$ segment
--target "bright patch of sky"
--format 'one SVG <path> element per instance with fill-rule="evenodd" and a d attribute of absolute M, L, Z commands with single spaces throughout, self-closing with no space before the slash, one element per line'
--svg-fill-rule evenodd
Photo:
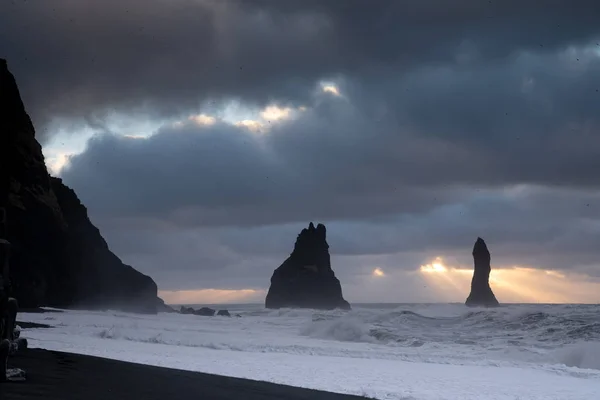
<path fill-rule="evenodd" d="M 335 84 L 325 82 L 321 84 L 322 90 L 324 93 L 328 93 L 333 95 L 336 96 L 341 96 L 341 95 L 338 88 Z"/>
<path fill-rule="evenodd" d="M 142 139 L 150 137 L 158 131 L 161 127 L 169 124 L 180 125 L 188 121 L 192 121 L 199 125 L 206 126 L 212 125 L 219 121 L 247 129 L 252 134 L 264 134 L 268 132 L 270 125 L 293 118 L 300 112 L 306 111 L 307 106 L 301 106 L 297 108 L 281 107 L 276 104 L 270 104 L 262 109 L 248 106 L 237 100 L 232 100 L 224 103 L 216 103 L 212 102 L 202 107 L 199 113 L 190 115 L 186 118 L 156 119 L 152 118 L 147 114 L 136 114 L 132 116 L 125 116 L 114 112 L 109 114 L 104 118 L 99 118 L 83 121 L 78 124 L 65 121 L 56 121 L 50 129 L 52 138 L 43 148 L 47 166 L 51 174 L 59 176 L 61 171 L 68 163 L 71 156 L 82 153 L 85 149 L 88 141 L 95 135 L 108 133 L 120 135 L 133 139 Z M 341 96 L 338 86 L 333 82 L 328 81 L 319 83 L 317 93 Z"/>

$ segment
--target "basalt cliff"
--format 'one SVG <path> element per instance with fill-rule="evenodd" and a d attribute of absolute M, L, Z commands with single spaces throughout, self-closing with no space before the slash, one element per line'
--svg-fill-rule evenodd
<path fill-rule="evenodd" d="M 340 282 L 336 277 L 331 267 L 329 248 L 326 238 L 326 227 L 319 223 L 316 228 L 311 221 L 308 228 L 303 229 L 297 238 L 293 252 L 273 273 L 265 304 L 266 308 L 279 309 L 277 308 L 350 309 L 350 304 L 342 297 L 342 290 Z"/>
<path fill-rule="evenodd" d="M 98 230 L 89 219 L 86 207 L 82 204 L 73 190 L 65 185 L 61 179 L 49 176 L 40 144 L 36 139 L 33 124 L 25 109 L 14 76 L 10 73 L 6 60 L 0 59 L 0 207 L 6 208 L 6 225 L 4 234 L 11 244 L 10 271 L 13 295 L 23 308 L 46 306 L 63 308 L 114 309 L 133 312 L 156 313 L 158 301 L 156 284 L 151 278 L 123 263 L 110 249 Z"/>

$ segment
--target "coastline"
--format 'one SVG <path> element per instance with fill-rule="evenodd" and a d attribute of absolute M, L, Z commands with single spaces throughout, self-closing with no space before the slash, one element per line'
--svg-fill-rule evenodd
<path fill-rule="evenodd" d="M 155 400 L 175 399 L 182 400 L 200 398 L 230 400 L 243 398 L 249 400 L 310 400 L 358 400 L 364 397 L 332 393 L 265 382 L 138 364 L 90 356 L 39 349 L 29 349 L 9 360 L 10 367 L 23 368 L 27 373 L 27 381 L 21 382 L 0 384 L 0 399 L 21 400 L 79 400 L 132 399 Z"/>

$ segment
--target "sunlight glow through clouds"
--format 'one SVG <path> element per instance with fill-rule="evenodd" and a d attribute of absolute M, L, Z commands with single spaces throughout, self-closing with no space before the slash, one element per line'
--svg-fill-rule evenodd
<path fill-rule="evenodd" d="M 191 116 L 190 115 L 189 120 L 194 122 L 199 125 L 204 126 L 214 125 L 216 123 L 216 119 L 215 117 L 204 114 L 200 114 L 198 115 Z"/>
<path fill-rule="evenodd" d="M 599 301 L 600 282 L 593 282 L 585 275 L 517 266 L 506 268 L 496 268 L 492 267 L 490 278 L 490 285 L 500 303 L 595 303 Z M 421 266 L 418 271 L 428 283 L 432 287 L 443 297 L 451 301 L 464 301 L 470 290 L 470 285 L 473 273 L 472 268 L 446 266 L 441 257 L 437 257 L 430 263 Z"/>
<path fill-rule="evenodd" d="M 252 303 L 262 303 L 266 295 L 265 290 L 245 289 L 235 290 L 213 289 L 201 289 L 199 290 L 165 291 L 159 291 L 158 295 L 168 304 L 221 304 Z"/>
<path fill-rule="evenodd" d="M 45 161 L 48 171 L 49 169 L 50 174 L 54 176 L 58 176 L 63 168 L 68 164 L 69 158 L 73 155 L 64 153 L 59 153 L 52 156 L 45 157 Z"/>
<path fill-rule="evenodd" d="M 243 109 L 241 105 L 234 106 L 227 108 L 227 112 L 220 116 L 216 115 L 201 114 L 189 116 L 187 121 L 191 121 L 200 126 L 210 126 L 215 124 L 219 121 L 224 123 L 229 124 L 242 128 L 244 128 L 253 133 L 266 133 L 272 124 L 292 118 L 295 110 L 288 107 L 283 108 L 272 104 L 259 111 L 252 112 Z M 186 120 L 175 122 L 173 126 L 180 127 L 186 124 Z"/>
<path fill-rule="evenodd" d="M 268 106 L 262 111 L 260 113 L 261 118 L 267 121 L 275 121 L 289 118 L 292 112 L 292 109 L 288 107 L 284 108 L 281 108 L 275 105 Z"/>
<path fill-rule="evenodd" d="M 251 133 L 260 134 L 267 133 L 271 125 L 293 118 L 297 112 L 306 111 L 307 108 L 303 106 L 295 109 L 288 107 L 280 107 L 273 103 L 260 110 L 253 110 L 245 107 L 241 104 L 232 103 L 223 106 L 222 111 L 216 110 L 214 115 L 207 113 L 200 113 L 191 115 L 181 120 L 157 121 L 141 118 L 137 120 L 116 115 L 112 115 L 108 120 L 98 123 L 98 127 L 77 127 L 77 131 L 68 131 L 65 124 L 56 123 L 56 131 L 52 141 L 45 146 L 43 150 L 45 155 L 46 165 L 52 175 L 59 176 L 62 169 L 66 167 L 71 156 L 79 154 L 86 150 L 87 141 L 95 135 L 106 132 L 114 132 L 130 139 L 143 139 L 151 137 L 163 126 L 168 125 L 179 128 L 190 122 L 201 127 L 208 127 L 220 122 L 247 129 Z M 136 132 L 126 134 L 123 132 Z"/>
<path fill-rule="evenodd" d="M 235 126 L 246 128 L 253 133 L 267 133 L 270 127 L 276 123 L 293 118 L 295 110 L 288 107 L 284 108 L 279 107 L 276 105 L 269 105 L 259 112 L 258 118 L 254 119 L 247 119 L 239 120 L 234 123 Z"/>
<path fill-rule="evenodd" d="M 441 257 L 436 257 L 436 259 L 430 264 L 422 265 L 420 268 L 421 272 L 428 273 L 438 273 L 447 272 L 448 269 L 443 265 Z"/>
<path fill-rule="evenodd" d="M 260 133 L 261 131 L 264 127 L 264 125 L 258 121 L 254 120 L 243 120 L 235 123 L 236 126 L 245 128 L 255 133 Z"/>
<path fill-rule="evenodd" d="M 380 268 L 378 267 L 374 269 L 372 273 L 374 277 L 384 277 L 385 275 L 384 271 Z"/>
<path fill-rule="evenodd" d="M 324 93 L 328 93 L 338 97 L 341 96 L 341 95 L 338 88 L 335 84 L 326 82 L 322 82 L 324 83 L 321 83 L 321 89 Z"/>
<path fill-rule="evenodd" d="M 148 138 L 159 132 L 161 128 L 167 126 L 180 128 L 192 123 L 200 127 L 207 127 L 220 123 L 228 124 L 242 128 L 253 134 L 265 134 L 269 132 L 271 127 L 275 124 L 295 118 L 299 113 L 307 111 L 307 106 L 301 106 L 296 108 L 288 107 L 282 107 L 276 104 L 270 104 L 261 109 L 250 107 L 238 101 L 229 101 L 218 104 L 212 104 L 196 113 L 180 119 L 155 119 L 149 114 L 140 112 L 130 115 L 120 114 L 116 111 L 111 113 L 105 118 L 93 121 L 89 123 L 75 124 L 60 120 L 55 121 L 50 129 L 53 133 L 51 141 L 45 145 L 43 149 L 49 171 L 54 175 L 59 175 L 63 168 L 67 167 L 69 157 L 80 154 L 85 150 L 88 140 L 95 135 L 109 132 L 118 135 L 136 139 Z M 321 91 L 337 96 L 341 96 L 337 86 L 329 82 L 321 82 Z"/>

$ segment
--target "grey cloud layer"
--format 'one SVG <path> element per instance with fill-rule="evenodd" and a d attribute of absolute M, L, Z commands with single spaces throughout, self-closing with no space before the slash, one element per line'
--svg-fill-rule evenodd
<path fill-rule="evenodd" d="M 546 268 L 577 269 L 596 276 L 598 255 L 600 204 L 598 193 L 598 120 L 595 110 L 599 72 L 597 55 L 580 51 L 569 55 L 520 57 L 501 65 L 430 69 L 387 81 L 387 85 L 344 80 L 340 87 L 346 98 L 323 95 L 313 98 L 308 109 L 295 120 L 274 126 L 268 135 L 258 137 L 230 125 L 166 127 L 146 141 L 103 135 L 90 142 L 87 152 L 72 159 L 72 167 L 64 172 L 65 180 L 74 186 L 99 219 L 117 217 L 116 227 L 104 229 L 109 235 L 126 235 L 155 250 L 132 251 L 137 245 L 116 243 L 116 250 L 160 278 L 166 287 L 176 288 L 178 280 L 162 266 L 175 264 L 177 269 L 202 276 L 203 287 L 265 287 L 270 272 L 291 250 L 296 233 L 308 219 L 327 221 L 335 265 L 346 283 L 357 283 L 375 261 L 391 270 L 413 270 L 436 255 L 446 255 L 453 263 L 470 264 L 470 248 L 476 235 L 484 236 L 493 248 L 495 265 L 532 265 Z M 137 229 L 136 224 L 149 224 L 154 217 L 164 225 Z M 506 188 L 525 183 L 535 187 Z M 184 251 L 178 243 L 191 243 Z M 192 243 L 209 243 L 206 248 Z"/>
<path fill-rule="evenodd" d="M 166 126 L 149 139 L 135 139 L 103 134 L 90 142 L 86 152 L 71 159 L 71 167 L 63 172 L 64 179 L 76 188 L 86 203 L 99 214 L 129 216 L 163 216 L 183 225 L 250 225 L 295 222 L 310 219 L 357 219 L 397 213 L 419 213 L 466 197 L 465 188 L 486 189 L 518 184 L 531 184 L 599 190 L 600 151 L 599 118 L 596 112 L 600 107 L 600 58 L 596 54 L 582 52 L 575 55 L 518 59 L 501 66 L 474 68 L 438 68 L 396 79 L 389 77 L 386 85 L 341 84 L 346 98 L 318 94 L 296 119 L 273 125 L 268 135 L 256 136 L 241 128 L 225 124 L 201 126 L 191 122 L 179 127 Z"/>
<path fill-rule="evenodd" d="M 469 266 L 472 262 L 470 252 L 475 239 L 479 234 L 489 242 L 495 267 L 526 266 L 584 272 L 599 279 L 597 244 L 600 240 L 600 195 L 555 189 L 528 188 L 503 193 L 499 191 L 481 193 L 465 201 L 447 205 L 425 213 L 356 221 L 326 221 L 334 268 L 345 284 L 358 286 L 375 267 L 381 267 L 388 273 L 395 271 L 411 271 L 441 255 L 452 266 Z M 143 220 L 97 218 L 102 230 L 117 253 L 156 278 L 164 289 L 211 287 L 230 289 L 251 288 L 265 288 L 272 270 L 291 252 L 296 234 L 305 224 L 301 223 L 249 228 L 176 228 L 168 224 L 149 224 Z M 404 282 L 398 282 L 400 289 Z"/>
<path fill-rule="evenodd" d="M 204 100 L 234 97 L 261 104 L 273 99 L 295 103 L 307 100 L 313 84 L 320 78 L 342 74 L 358 79 L 393 73 L 398 74 L 424 66 L 465 61 L 488 62 L 504 58 L 522 49 L 550 53 L 558 48 L 590 42 L 599 36 L 600 5 L 594 0 L 536 2 L 532 0 L 498 2 L 458 1 L 451 8 L 441 1 L 402 1 L 381 0 L 367 6 L 365 1 L 324 2 L 316 1 L 276 1 L 144 0 L 89 2 L 54 0 L 50 2 L 3 2 L 0 8 L 0 52 L 20 74 L 23 92 L 36 121 L 43 123 L 56 116 L 77 117 L 99 115 L 116 108 L 124 112 L 139 108 L 170 114 L 193 108 Z"/>
<path fill-rule="evenodd" d="M 445 1 L 297 1 L 143 0 L 90 2 L 55 0 L 44 2 L 3 2 L 0 6 L 0 57 L 5 57 L 15 73 L 41 138 L 47 140 L 53 117 L 103 127 L 107 113 L 148 113 L 149 119 L 190 115 L 211 102 L 235 98 L 256 107 L 273 102 L 309 108 L 295 120 L 273 126 L 269 135 L 257 137 L 229 125 L 165 127 L 145 141 L 104 134 L 92 140 L 83 154 L 76 156 L 62 177 L 77 191 L 115 251 L 127 261 L 155 277 L 163 289 L 266 287 L 271 271 L 290 253 L 297 230 L 309 220 L 327 221 L 336 272 L 347 284 L 356 284 L 377 262 L 386 268 L 410 270 L 431 257 L 442 254 L 468 264 L 473 239 L 480 234 L 489 241 L 497 264 L 527 264 L 550 268 L 583 268 L 592 275 L 599 270 L 586 267 L 598 259 L 600 204 L 598 199 L 600 160 L 599 116 L 600 102 L 600 5 L 597 0 L 563 1 L 455 1 L 450 9 Z M 313 94 L 319 79 L 336 79 L 345 98 Z M 526 183 L 538 186 L 524 193 L 507 191 L 506 186 Z"/>

